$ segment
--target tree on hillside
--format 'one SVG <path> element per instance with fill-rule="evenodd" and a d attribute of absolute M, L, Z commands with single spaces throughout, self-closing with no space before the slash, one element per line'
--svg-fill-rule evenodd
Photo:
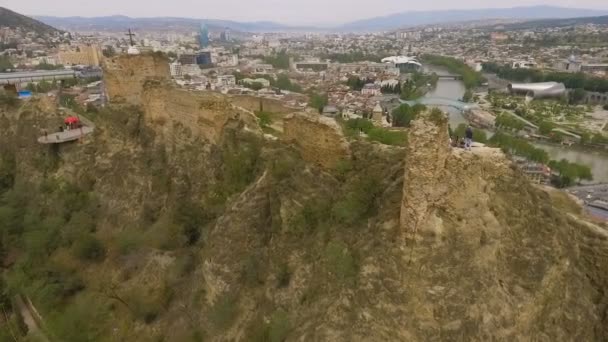
<path fill-rule="evenodd" d="M 572 91 L 568 93 L 568 100 L 570 104 L 576 104 L 581 102 L 584 100 L 586 93 L 587 92 L 583 89 L 581 88 L 577 88 Z"/>
<path fill-rule="evenodd" d="M 412 120 L 416 119 L 419 114 L 427 108 L 424 105 L 418 104 L 412 107 L 407 104 L 403 104 L 393 110 L 392 113 L 393 122 L 393 126 L 398 127 L 409 127 Z"/>
<path fill-rule="evenodd" d="M 259 82 L 252 82 L 250 83 L 244 83 L 243 86 L 250 89 L 257 91 L 262 89 L 263 88 L 263 84 Z"/>
<path fill-rule="evenodd" d="M 320 94 L 314 93 L 310 95 L 309 106 L 317 109 L 319 113 L 321 113 L 328 102 L 328 97 L 326 93 Z"/>
<path fill-rule="evenodd" d="M 271 64 L 274 68 L 281 69 L 289 69 L 290 61 L 289 62 L 289 57 L 286 52 L 285 50 L 282 50 L 274 56 L 264 57 L 264 61 L 269 64 Z"/>
<path fill-rule="evenodd" d="M 393 122 L 393 126 L 398 127 L 409 127 L 411 121 L 415 119 L 416 115 L 412 109 L 408 104 L 403 104 L 393 110 L 392 113 Z"/>
<path fill-rule="evenodd" d="M 462 101 L 465 102 L 470 102 L 473 98 L 473 94 L 471 90 L 467 88 L 463 96 Z"/>
<path fill-rule="evenodd" d="M 14 67 L 12 63 L 10 61 L 8 56 L 2 55 L 4 56 L 0 56 L 0 72 L 5 72 L 9 69 L 13 69 Z"/>
<path fill-rule="evenodd" d="M 539 132 L 544 135 L 547 135 L 551 133 L 551 132 L 554 128 L 555 127 L 554 124 L 548 121 L 542 121 L 539 125 Z"/>
<path fill-rule="evenodd" d="M 559 176 L 556 185 L 560 187 L 566 187 L 572 185 L 574 182 L 582 180 L 592 180 L 593 178 L 591 170 L 588 166 L 576 163 L 570 162 L 564 158 L 559 161 L 553 160 L 549 162 L 549 166 L 554 170 L 558 172 Z"/>
<path fill-rule="evenodd" d="M 271 80 L 271 85 L 273 85 L 278 88 L 282 90 L 286 90 L 296 92 L 302 92 L 302 88 L 297 84 L 293 83 L 290 79 L 286 74 L 279 74 L 276 80 L 277 81 Z"/>

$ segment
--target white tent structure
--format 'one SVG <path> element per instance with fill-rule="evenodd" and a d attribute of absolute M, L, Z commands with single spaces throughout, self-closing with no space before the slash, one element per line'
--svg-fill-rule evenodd
<path fill-rule="evenodd" d="M 384 58 L 380 61 L 383 63 L 391 63 L 397 66 L 408 64 L 414 65 L 418 67 L 422 67 L 421 63 L 417 61 L 416 57 L 400 56 L 392 56 Z"/>
<path fill-rule="evenodd" d="M 553 82 L 542 82 L 538 83 L 512 83 L 508 85 L 508 88 L 511 93 L 515 93 L 524 94 L 533 98 L 556 97 L 560 97 L 566 94 L 566 88 L 563 83 Z"/>

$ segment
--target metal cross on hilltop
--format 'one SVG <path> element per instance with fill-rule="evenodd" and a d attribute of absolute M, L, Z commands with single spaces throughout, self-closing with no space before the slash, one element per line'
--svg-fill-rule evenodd
<path fill-rule="evenodd" d="M 135 34 L 131 32 L 131 29 L 129 28 L 127 33 L 125 35 L 129 36 L 130 41 L 130 45 L 133 46 L 135 45 L 133 40 L 133 36 L 135 36 Z"/>

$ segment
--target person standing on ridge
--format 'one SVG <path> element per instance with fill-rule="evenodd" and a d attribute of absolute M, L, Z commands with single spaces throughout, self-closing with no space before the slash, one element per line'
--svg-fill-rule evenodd
<path fill-rule="evenodd" d="M 473 139 L 473 131 L 470 125 L 467 125 L 467 127 L 465 131 L 465 150 L 471 150 L 471 147 Z"/>

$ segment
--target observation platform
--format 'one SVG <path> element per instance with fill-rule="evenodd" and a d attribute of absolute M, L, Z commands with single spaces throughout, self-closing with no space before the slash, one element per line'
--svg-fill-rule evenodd
<path fill-rule="evenodd" d="M 79 115 L 79 119 L 82 125 L 83 126 L 75 128 L 68 130 L 61 131 L 59 132 L 49 133 L 39 137 L 37 141 L 42 144 L 59 144 L 77 140 L 81 138 L 94 132 L 95 125 L 89 120 Z"/>
<path fill-rule="evenodd" d="M 44 136 L 38 137 L 38 142 L 42 144 L 56 144 L 68 142 L 72 141 L 77 140 L 86 135 L 90 134 L 94 131 L 93 127 L 85 126 L 61 132 L 50 133 Z"/>

